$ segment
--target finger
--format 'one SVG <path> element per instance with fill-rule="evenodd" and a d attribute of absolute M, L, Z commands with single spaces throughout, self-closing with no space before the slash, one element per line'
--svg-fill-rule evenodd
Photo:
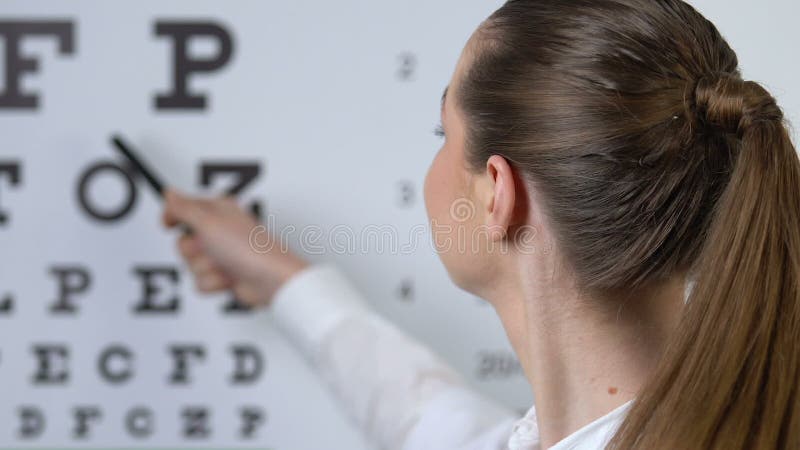
<path fill-rule="evenodd" d="M 221 210 L 230 211 L 235 211 L 241 209 L 237 201 L 235 196 L 229 194 L 218 198 L 217 203 Z"/>
<path fill-rule="evenodd" d="M 200 254 L 191 258 L 187 259 L 188 264 L 191 271 L 196 277 L 201 276 L 208 272 L 222 271 L 216 266 L 213 260 L 209 257 L 203 254 Z"/>
<path fill-rule="evenodd" d="M 259 306 L 265 303 L 266 301 L 263 297 L 262 293 L 246 285 L 236 285 L 234 289 L 235 298 L 239 301 L 248 306 L 253 307 Z"/>
<path fill-rule="evenodd" d="M 173 189 L 167 189 L 164 194 L 165 202 L 165 207 L 163 215 L 163 221 L 166 226 L 171 227 L 180 223 L 184 223 L 189 225 L 195 227 L 200 223 L 208 211 L 208 201 L 201 199 L 197 199 L 186 196 Z"/>
<path fill-rule="evenodd" d="M 220 272 L 214 271 L 205 273 L 201 276 L 195 277 L 195 284 L 197 289 L 202 292 L 208 293 L 228 289 L 231 285 L 230 279 Z"/>
<path fill-rule="evenodd" d="M 179 222 L 177 218 L 171 210 L 169 200 L 178 193 L 172 188 L 165 188 L 164 193 L 164 207 L 161 218 L 163 225 L 169 228 L 176 226 Z"/>
<path fill-rule="evenodd" d="M 208 257 L 204 255 L 200 255 L 188 260 L 189 268 L 197 284 L 197 280 L 206 278 L 221 279 L 226 285 L 230 285 L 233 281 L 232 277 L 228 276 L 226 272 L 221 269 Z"/>
<path fill-rule="evenodd" d="M 200 241 L 196 236 L 192 235 L 188 235 L 184 234 L 177 241 L 177 246 L 180 253 L 183 258 L 188 261 L 198 256 L 202 253 L 202 247 Z"/>

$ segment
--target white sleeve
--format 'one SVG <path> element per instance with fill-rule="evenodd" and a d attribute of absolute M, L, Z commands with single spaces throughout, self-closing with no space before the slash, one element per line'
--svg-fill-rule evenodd
<path fill-rule="evenodd" d="M 277 325 L 298 349 L 339 400 L 350 417 L 372 443 L 385 450 L 504 450 L 514 422 L 518 419 L 515 413 L 470 389 L 465 379 L 429 349 L 377 313 L 335 266 L 327 264 L 309 266 L 289 279 L 276 293 L 270 308 Z"/>

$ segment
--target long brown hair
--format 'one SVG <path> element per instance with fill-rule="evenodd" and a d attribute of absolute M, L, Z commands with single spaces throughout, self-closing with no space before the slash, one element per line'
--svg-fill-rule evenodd
<path fill-rule="evenodd" d="M 479 28 L 472 61 L 455 97 L 467 120 L 467 156 L 474 170 L 481 170 L 490 154 L 503 155 L 541 194 L 561 251 L 583 288 L 598 293 L 651 286 L 678 273 L 686 273 L 694 283 L 681 317 L 656 371 L 640 392 L 609 447 L 621 449 L 750 448 L 800 448 L 800 285 L 800 165 L 780 107 L 760 84 L 742 79 L 736 55 L 711 22 L 681 0 L 509 0 Z"/>

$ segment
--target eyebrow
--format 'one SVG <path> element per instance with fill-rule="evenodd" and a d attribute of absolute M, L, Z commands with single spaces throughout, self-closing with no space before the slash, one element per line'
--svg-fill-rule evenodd
<path fill-rule="evenodd" d="M 448 86 L 446 86 L 442 95 L 441 102 L 441 107 L 442 111 L 444 111 L 445 99 L 446 101 L 447 93 L 449 88 L 449 84 Z"/>

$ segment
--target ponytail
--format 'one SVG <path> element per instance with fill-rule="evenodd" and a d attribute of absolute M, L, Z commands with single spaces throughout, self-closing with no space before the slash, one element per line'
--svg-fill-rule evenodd
<path fill-rule="evenodd" d="M 774 98 L 755 82 L 744 81 L 735 74 L 717 73 L 701 78 L 695 85 L 686 110 L 693 124 L 704 129 L 715 129 L 726 136 L 735 159 L 728 183 L 717 203 L 701 253 L 691 273 L 694 284 L 682 317 L 652 380 L 643 388 L 608 448 L 621 449 L 800 449 L 800 247 L 800 162 Z"/>

